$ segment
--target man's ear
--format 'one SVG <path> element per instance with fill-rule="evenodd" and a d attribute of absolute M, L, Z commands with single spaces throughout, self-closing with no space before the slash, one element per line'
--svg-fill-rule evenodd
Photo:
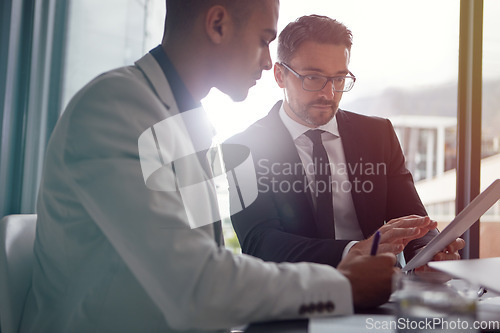
<path fill-rule="evenodd" d="M 285 88 L 284 79 L 284 70 L 282 66 L 277 63 L 275 63 L 274 68 L 274 76 L 277 83 L 280 88 Z"/>
<path fill-rule="evenodd" d="M 216 44 L 220 44 L 222 42 L 230 35 L 232 28 L 233 23 L 227 9 L 222 6 L 217 5 L 212 7 L 206 12 L 205 17 L 205 29 L 208 36 L 211 41 Z"/>

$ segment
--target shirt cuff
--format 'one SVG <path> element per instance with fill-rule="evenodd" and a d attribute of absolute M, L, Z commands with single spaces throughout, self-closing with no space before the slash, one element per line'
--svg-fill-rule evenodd
<path fill-rule="evenodd" d="M 344 259 L 352 247 L 353 246 L 360 241 L 352 241 L 348 243 L 344 249 L 343 253 L 342 254 L 342 259 Z"/>

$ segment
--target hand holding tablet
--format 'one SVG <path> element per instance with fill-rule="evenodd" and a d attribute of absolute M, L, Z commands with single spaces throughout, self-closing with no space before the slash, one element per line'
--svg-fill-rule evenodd
<path fill-rule="evenodd" d="M 500 199 L 500 179 L 497 179 L 484 191 L 479 195 L 461 212 L 457 215 L 455 219 L 434 238 L 411 260 L 407 264 L 403 269 L 403 271 L 409 271 L 426 264 L 428 262 L 432 259 L 434 255 L 445 248 L 463 234 L 468 229 L 492 206 Z"/>

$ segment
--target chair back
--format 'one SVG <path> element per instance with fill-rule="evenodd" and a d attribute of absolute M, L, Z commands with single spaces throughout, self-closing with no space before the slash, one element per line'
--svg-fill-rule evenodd
<path fill-rule="evenodd" d="M 35 236 L 37 216 L 34 214 L 7 215 L 0 221 L 0 325 L 2 333 L 13 333 L 18 331 L 25 302 L 28 292 L 31 286 L 33 259 L 33 248 Z"/>

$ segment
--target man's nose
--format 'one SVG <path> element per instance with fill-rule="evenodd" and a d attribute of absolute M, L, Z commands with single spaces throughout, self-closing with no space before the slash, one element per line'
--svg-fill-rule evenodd
<path fill-rule="evenodd" d="M 270 51 L 268 50 L 267 50 L 263 53 L 262 66 L 263 70 L 268 70 L 272 69 L 272 60 L 270 55 Z"/>
<path fill-rule="evenodd" d="M 335 94 L 335 93 L 332 80 L 328 80 L 323 88 L 319 91 L 321 95 L 328 99 L 329 100 L 333 98 Z"/>

